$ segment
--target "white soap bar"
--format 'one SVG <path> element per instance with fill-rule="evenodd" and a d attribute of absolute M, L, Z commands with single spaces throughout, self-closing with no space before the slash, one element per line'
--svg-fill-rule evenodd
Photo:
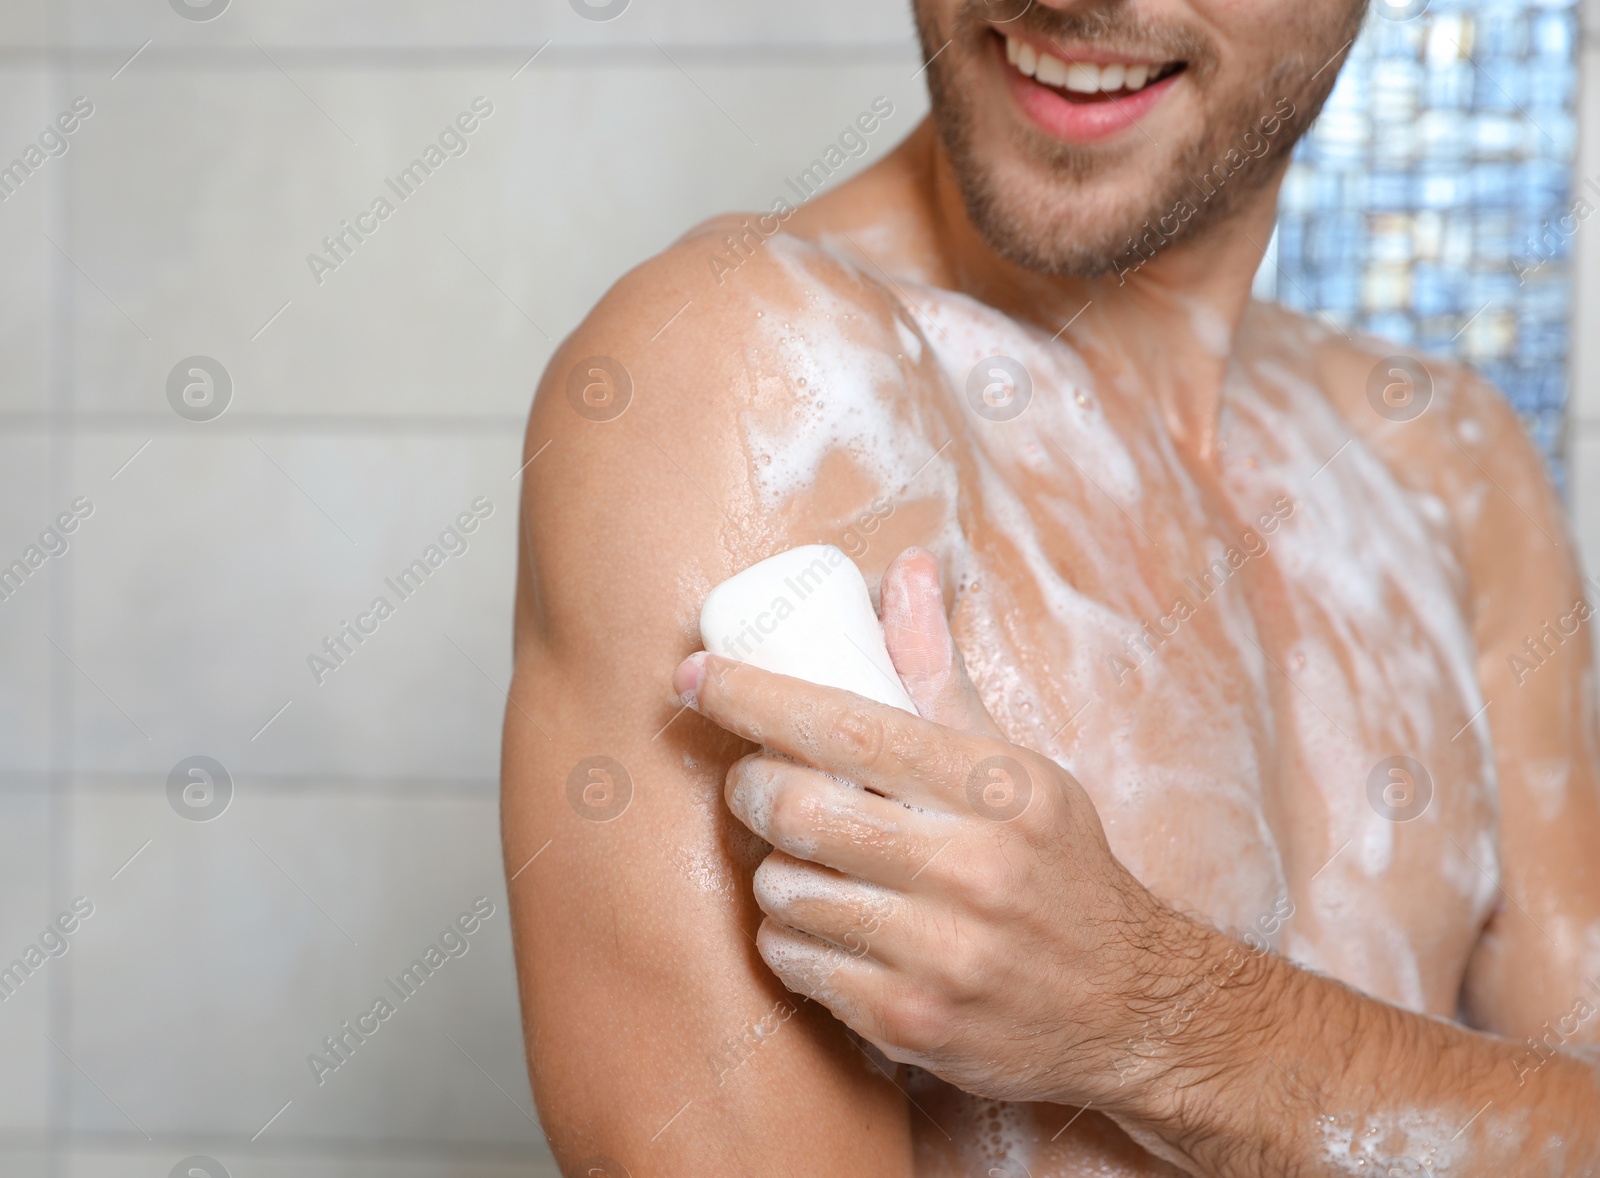
<path fill-rule="evenodd" d="M 716 586 L 709 594 L 700 613 L 701 638 L 707 652 L 824 686 L 838 688 L 917 714 L 893 666 L 862 573 L 848 556 L 833 545 L 808 545 L 792 549 L 755 564 Z"/>

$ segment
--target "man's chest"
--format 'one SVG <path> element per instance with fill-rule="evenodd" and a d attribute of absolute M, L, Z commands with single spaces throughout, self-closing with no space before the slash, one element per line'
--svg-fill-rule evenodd
<path fill-rule="evenodd" d="M 843 546 L 870 569 L 912 542 L 939 552 L 954 600 L 953 630 L 990 709 L 1011 738 L 1055 758 L 1078 777 L 1094 800 L 1114 850 L 1157 893 L 1238 932 L 1254 929 L 1290 955 L 1399 1003 L 1451 1015 L 1465 960 L 1494 898 L 1497 879 L 1495 778 L 1464 575 L 1444 504 L 1402 486 L 1302 371 L 1235 364 L 1224 396 L 1216 450 L 1202 459 L 1178 449 L 1156 407 L 1159 396 L 1137 378 L 1095 370 L 1076 352 L 969 300 L 923 289 L 917 318 L 903 323 L 904 355 L 816 368 L 799 403 L 747 425 L 755 488 L 780 513 L 801 502 L 818 518 L 850 522 L 870 499 L 873 532 Z M 813 477 L 813 490 L 791 499 L 798 472 Z"/>
<path fill-rule="evenodd" d="M 947 549 L 959 582 L 953 627 L 994 715 L 1013 738 L 1054 757 L 1083 781 L 1118 854 L 1156 893 L 1241 933 L 1253 930 L 1281 951 L 1398 1003 L 1452 1015 L 1461 972 L 1496 890 L 1495 784 L 1464 579 L 1439 505 L 1399 487 L 1373 453 L 1335 419 L 1247 398 L 1229 404 L 1214 467 L 1198 473 L 1159 438 L 1107 422 L 1097 431 L 1039 414 L 1031 429 L 981 436 L 953 460 L 961 495 Z"/>

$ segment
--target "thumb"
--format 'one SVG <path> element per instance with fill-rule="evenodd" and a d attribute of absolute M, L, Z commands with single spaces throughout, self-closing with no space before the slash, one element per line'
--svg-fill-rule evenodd
<path fill-rule="evenodd" d="M 881 611 L 887 649 L 907 691 L 923 717 L 952 728 L 1003 737 L 972 683 L 948 626 L 940 584 L 937 559 L 927 549 L 909 548 L 896 557 L 885 572 L 881 584 Z"/>

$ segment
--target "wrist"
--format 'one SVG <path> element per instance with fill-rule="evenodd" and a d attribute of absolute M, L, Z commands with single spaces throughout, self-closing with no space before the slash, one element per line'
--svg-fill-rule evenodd
<path fill-rule="evenodd" d="M 1167 909 L 1152 922 L 1141 983 L 1133 989 L 1133 1029 L 1114 1055 L 1115 1075 L 1120 1081 L 1117 1119 L 1149 1148 L 1153 1137 L 1169 1148 L 1156 1151 L 1172 1160 L 1208 1151 L 1205 1143 L 1229 1137 L 1229 1110 L 1239 1110 L 1241 1094 L 1273 1089 L 1256 1082 L 1258 1070 L 1271 1064 L 1263 1052 L 1276 1037 L 1276 1021 L 1295 982 L 1294 969 L 1259 945 L 1248 944 Z"/>

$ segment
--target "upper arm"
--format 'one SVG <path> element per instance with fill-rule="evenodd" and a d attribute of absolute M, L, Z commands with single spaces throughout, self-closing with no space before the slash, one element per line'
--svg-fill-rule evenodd
<path fill-rule="evenodd" d="M 1450 436 L 1440 445 L 1447 499 L 1459 509 L 1473 600 L 1479 667 L 1500 790 L 1501 899 L 1470 962 L 1463 996 L 1466 1013 L 1481 1028 L 1518 1038 L 1541 1033 L 1541 1023 L 1554 1024 L 1588 994 L 1583 980 L 1600 968 L 1600 766 L 1597 755 L 1592 629 L 1575 547 L 1540 457 L 1501 394 L 1470 376 L 1462 381 L 1442 427 Z M 1592 1023 L 1579 1035 L 1595 1037 Z"/>
<path fill-rule="evenodd" d="M 1600 969 L 1600 744 L 1597 740 L 1592 626 L 1575 547 L 1543 462 L 1502 393 L 1460 366 L 1419 355 L 1432 376 L 1431 401 L 1418 418 L 1399 423 L 1380 420 L 1366 405 L 1366 377 L 1376 352 L 1330 341 L 1321 352 L 1330 394 L 1342 404 L 1346 417 L 1385 458 L 1398 481 L 1443 503 L 1452 517 L 1467 583 L 1480 680 L 1499 793 L 1499 885 L 1495 908 L 1468 962 L 1461 998 L 1463 1014 L 1481 1029 L 1521 1039 L 1554 1025 L 1582 998 L 1600 1004 L 1584 983 Z M 1579 1037 L 1600 1037 L 1600 1020 L 1585 1023 Z M 1494 864 L 1480 861 L 1468 871 L 1495 870 Z"/>
<path fill-rule="evenodd" d="M 725 770 L 749 748 L 670 700 L 670 678 L 676 663 L 699 646 L 696 615 L 714 582 L 793 540 L 753 510 L 738 417 L 751 385 L 739 341 L 737 293 L 710 284 L 704 256 L 682 247 L 624 280 L 558 352 L 545 375 L 530 418 L 524 487 L 515 666 L 504 736 L 503 829 L 530 1072 L 543 1123 L 569 1173 L 584 1157 L 613 1157 L 634 1173 L 910 1174 L 910 1141 L 905 1098 L 825 1009 L 787 992 L 758 957 L 753 938 L 762 917 L 751 895 L 750 875 L 767 849 L 734 821 L 721 799 Z M 622 415 L 580 414 L 568 397 L 568 373 L 592 356 L 612 357 L 627 371 L 632 398 Z M 657 332 L 688 300 L 691 304 L 667 332 Z"/>

